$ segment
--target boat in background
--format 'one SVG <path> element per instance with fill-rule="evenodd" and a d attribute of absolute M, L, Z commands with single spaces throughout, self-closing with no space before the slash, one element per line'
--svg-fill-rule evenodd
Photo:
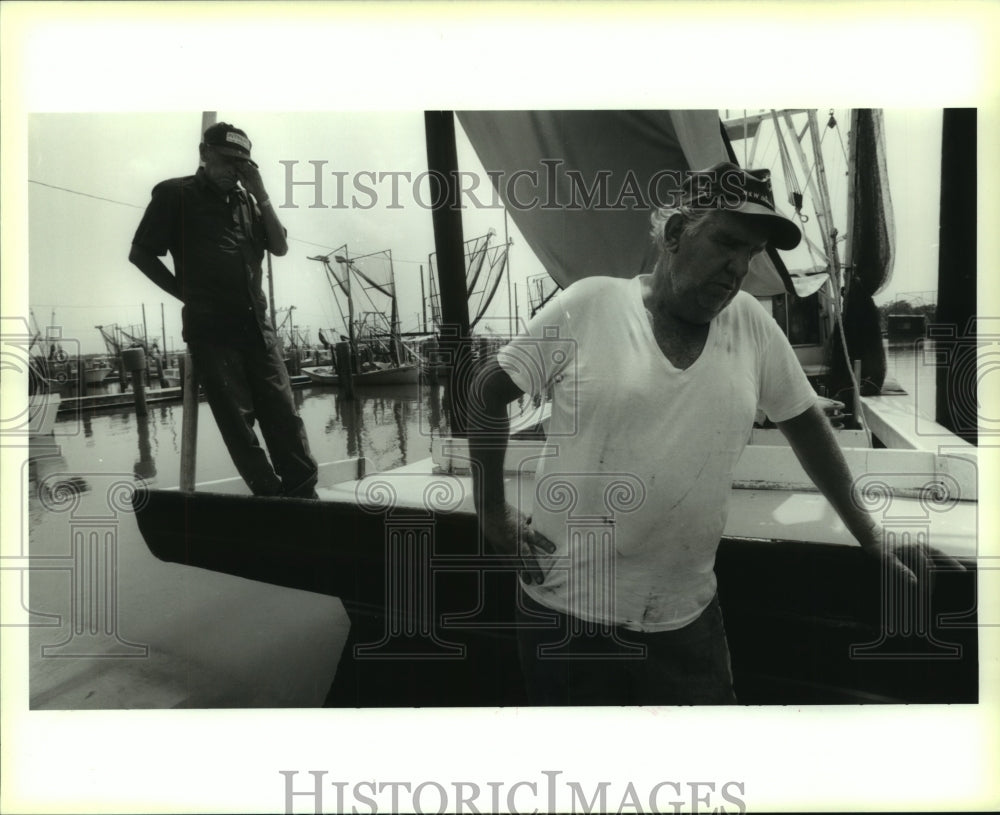
<path fill-rule="evenodd" d="M 359 386 L 382 385 L 415 385 L 420 383 L 420 368 L 417 364 L 390 365 L 383 363 L 375 363 L 373 369 L 363 370 L 353 376 L 354 383 Z M 302 367 L 301 372 L 309 378 L 315 385 L 330 386 L 339 385 L 339 378 L 333 366 Z"/>
<path fill-rule="evenodd" d="M 354 257 L 349 256 L 347 243 L 328 254 L 308 258 L 322 263 L 333 298 L 344 321 L 347 332 L 346 339 L 354 372 L 352 378 L 355 385 L 382 385 L 419 384 L 421 371 L 419 354 L 403 342 L 400 330 L 392 254 L 389 249 Z M 301 368 L 301 372 L 317 385 L 338 385 L 340 381 L 335 365 L 312 365 Z M 389 314 L 377 307 L 372 294 L 389 299 Z M 333 358 L 334 349 L 320 329 L 318 336 Z M 371 310 L 359 311 L 356 305 L 362 295 L 367 299 Z M 346 299 L 346 311 L 341 305 L 341 298 Z"/>
<path fill-rule="evenodd" d="M 164 383 L 164 387 L 180 387 L 182 383 L 182 377 L 179 367 L 167 367 L 162 370 L 162 376 Z"/>
<path fill-rule="evenodd" d="M 111 373 L 113 369 L 106 358 L 98 357 L 91 361 L 91 363 L 84 368 L 84 376 L 87 386 L 96 386 L 102 384 Z"/>
<path fill-rule="evenodd" d="M 314 367 L 305 367 L 301 369 L 301 373 L 308 377 L 314 384 L 324 386 L 336 386 L 339 382 L 335 367 L 329 366 L 316 366 Z"/>

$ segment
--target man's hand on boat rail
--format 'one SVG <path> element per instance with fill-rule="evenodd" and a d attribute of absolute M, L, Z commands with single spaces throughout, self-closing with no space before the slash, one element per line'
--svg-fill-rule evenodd
<path fill-rule="evenodd" d="M 965 567 L 956 559 L 926 544 L 900 543 L 886 541 L 884 530 L 876 523 L 868 534 L 860 542 L 864 551 L 872 558 L 879 560 L 887 573 L 894 575 L 894 583 L 902 582 L 916 588 L 930 590 L 933 585 L 933 579 L 935 571 L 965 571 Z"/>
<path fill-rule="evenodd" d="M 527 516 L 508 504 L 501 508 L 481 514 L 480 526 L 487 542 L 493 551 L 501 555 L 516 556 L 520 558 L 523 568 L 521 575 L 526 582 L 541 584 L 544 580 L 544 575 L 537 561 L 536 553 L 540 551 L 549 554 L 555 553 L 556 545 L 531 527 Z"/>

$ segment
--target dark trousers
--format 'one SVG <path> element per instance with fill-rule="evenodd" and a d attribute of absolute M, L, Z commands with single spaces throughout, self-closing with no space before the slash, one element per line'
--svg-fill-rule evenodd
<path fill-rule="evenodd" d="M 728 646 L 717 596 L 697 620 L 678 630 L 650 633 L 637 632 L 614 626 L 592 624 L 544 607 L 520 591 L 517 611 L 519 656 L 531 705 L 709 705 L 736 704 Z"/>
<path fill-rule="evenodd" d="M 295 407 L 288 373 L 277 347 L 267 351 L 263 344 L 237 348 L 200 342 L 189 344 L 197 375 L 204 389 L 218 427 L 237 470 L 255 495 L 283 495 L 307 498 L 316 498 L 317 466 L 311 455 L 303 423 Z M 271 460 L 259 443 L 254 427 L 258 422 Z"/>

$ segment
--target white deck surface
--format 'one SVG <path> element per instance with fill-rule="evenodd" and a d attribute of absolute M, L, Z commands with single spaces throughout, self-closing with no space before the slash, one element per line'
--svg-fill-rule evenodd
<path fill-rule="evenodd" d="M 815 491 L 733 488 L 725 536 L 736 537 L 857 545 L 824 497 Z M 319 489 L 322 500 L 353 502 L 367 499 L 368 503 L 383 504 L 391 494 L 393 507 L 419 509 L 427 507 L 441 511 L 474 512 L 471 477 L 430 472 L 431 462 L 426 460 L 390 472 L 373 474 L 359 481 L 350 481 Z M 977 549 L 978 503 L 974 501 L 957 501 L 947 505 L 940 505 L 916 498 L 891 496 L 885 507 L 873 512 L 884 528 L 914 533 L 926 530 L 930 544 L 954 556 L 975 556 Z M 508 498 L 520 493 L 524 511 L 530 512 L 530 498 L 534 481 L 526 475 L 519 484 L 516 476 L 506 478 Z"/>

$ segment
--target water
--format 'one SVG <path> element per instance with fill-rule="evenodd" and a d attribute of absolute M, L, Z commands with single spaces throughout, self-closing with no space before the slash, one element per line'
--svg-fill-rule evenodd
<path fill-rule="evenodd" d="M 936 378 L 938 367 L 934 342 L 929 340 L 910 340 L 890 343 L 883 339 L 887 361 L 887 379 L 893 379 L 905 391 L 905 395 L 896 397 L 906 404 L 913 406 L 918 413 L 930 420 L 935 420 Z"/>
<path fill-rule="evenodd" d="M 179 484 L 182 403 L 149 404 L 148 416 L 141 420 L 130 406 L 58 418 L 50 445 L 32 448 L 22 531 L 22 558 L 10 568 L 21 568 L 31 581 L 21 581 L 21 606 L 27 614 L 31 709 L 104 709 L 190 707 L 311 707 L 321 705 L 333 678 L 350 623 L 339 599 L 161 562 L 146 547 L 121 486 L 142 479 L 163 488 Z M 336 389 L 311 387 L 293 391 L 315 457 L 320 463 L 364 454 L 381 470 L 400 466 L 430 455 L 431 438 L 447 427 L 447 406 L 440 389 L 409 387 L 359 389 L 355 401 L 342 399 Z M 197 481 L 236 476 L 207 404 L 198 405 Z"/>
<path fill-rule="evenodd" d="M 447 426 L 446 401 L 442 407 L 441 389 L 412 386 L 358 388 L 356 400 L 344 400 L 335 388 L 310 387 L 293 390 L 295 402 L 306 427 L 313 456 L 319 463 L 367 455 L 379 470 L 391 469 L 429 456 L 432 436 L 441 434 Z M 182 402 L 150 403 L 146 419 L 138 418 L 132 405 L 88 411 L 78 417 L 64 414 L 57 419 L 53 435 L 70 472 L 85 476 L 87 472 L 114 473 L 140 478 L 157 487 L 178 486 L 182 422 Z M 237 476 L 206 402 L 199 403 L 196 479 L 207 481 Z"/>

